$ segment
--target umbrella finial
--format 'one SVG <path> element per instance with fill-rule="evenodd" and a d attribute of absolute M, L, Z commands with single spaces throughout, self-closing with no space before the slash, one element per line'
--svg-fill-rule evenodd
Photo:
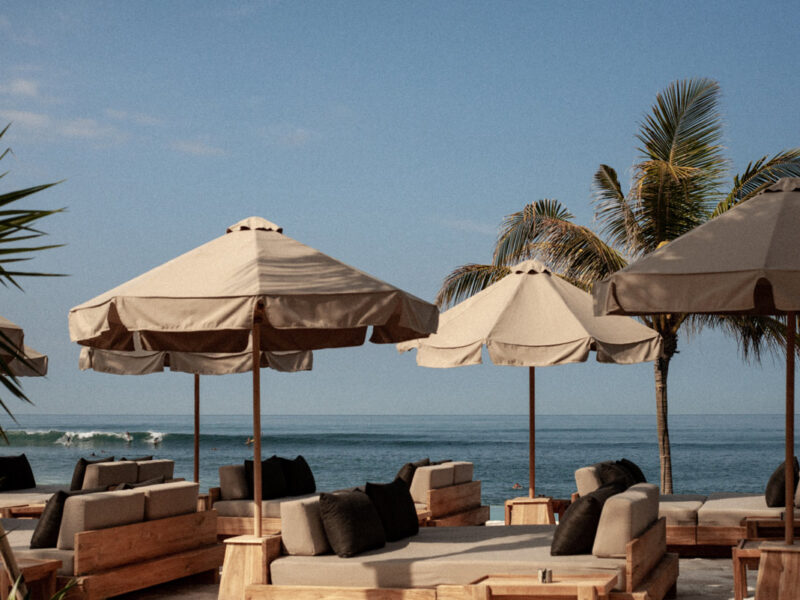
<path fill-rule="evenodd" d="M 267 220 L 260 217 L 250 217 L 240 221 L 233 225 L 227 228 L 226 233 L 231 233 L 237 231 L 259 230 L 266 231 L 274 231 L 278 233 L 283 233 L 283 228 Z"/>
<path fill-rule="evenodd" d="M 517 274 L 524 274 L 547 273 L 552 272 L 543 263 L 535 259 L 529 259 L 518 264 L 512 268 L 512 273 Z"/>

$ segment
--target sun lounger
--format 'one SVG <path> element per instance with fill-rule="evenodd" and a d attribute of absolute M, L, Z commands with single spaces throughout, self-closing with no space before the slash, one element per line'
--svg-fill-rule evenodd
<path fill-rule="evenodd" d="M 313 556 L 287 555 L 280 543 L 267 544 L 269 585 L 248 585 L 246 597 L 251 600 L 266 599 L 331 598 L 348 599 L 381 598 L 427 600 L 467 600 L 475 597 L 472 583 L 486 575 L 513 574 L 536 575 L 540 569 L 550 569 L 558 573 L 585 574 L 614 574 L 616 583 L 609 597 L 614 600 L 662 599 L 674 590 L 678 572 L 677 556 L 666 553 L 665 520 L 656 518 L 656 492 L 644 494 L 638 489 L 617 495 L 603 537 L 594 554 L 551 556 L 550 551 L 555 526 L 545 525 L 535 526 L 423 528 L 417 534 L 349 558 L 342 558 L 330 554 Z M 627 537 L 631 524 L 641 523 L 643 514 L 650 515 L 642 530 Z"/>
<path fill-rule="evenodd" d="M 40 521 L 29 519 L 3 519 L 3 525 L 16 556 L 40 559 L 56 559 L 62 561 L 58 579 L 61 586 L 74 578 L 77 584 L 69 597 L 91 600 L 114 596 L 194 574 L 207 573 L 210 578 L 216 578 L 224 553 L 223 547 L 216 542 L 216 513 L 212 511 L 196 512 L 198 484 L 189 482 L 172 482 L 119 491 L 89 493 L 67 497 L 64 503 L 63 515 L 58 526 L 58 541 L 54 547 L 30 549 L 30 541 Z"/>

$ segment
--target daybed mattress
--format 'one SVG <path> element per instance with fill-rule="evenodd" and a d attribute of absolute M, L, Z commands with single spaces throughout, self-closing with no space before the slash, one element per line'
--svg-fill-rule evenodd
<path fill-rule="evenodd" d="M 236 500 L 221 500 L 214 503 L 213 507 L 221 517 L 254 517 L 254 501 L 251 499 L 238 499 Z M 305 495 L 286 497 L 262 501 L 262 517 L 280 518 L 280 507 L 282 502 L 285 502 L 315 497 L 319 494 L 307 494 Z"/>
<path fill-rule="evenodd" d="M 696 526 L 698 522 L 697 514 L 707 497 L 703 495 L 693 494 L 678 495 L 676 494 L 669 494 L 659 496 L 659 517 L 666 517 L 666 526 Z"/>
<path fill-rule="evenodd" d="M 74 572 L 74 551 L 54 548 L 34 549 L 29 548 L 31 538 L 39 519 L 0 519 L 2 525 L 7 534 L 7 538 L 15 555 L 19 558 L 23 557 L 43 559 L 56 559 L 62 561 L 62 566 L 58 571 L 59 575 L 72 576 Z"/>
<path fill-rule="evenodd" d="M 333 555 L 307 556 L 282 556 L 270 564 L 271 582 L 276 585 L 296 585 L 385 588 L 423 588 L 443 584 L 467 584 L 484 575 L 501 573 L 510 574 L 536 574 L 539 569 L 548 568 L 561 571 L 598 572 L 614 572 L 618 577 L 616 590 L 625 590 L 625 558 L 600 558 L 590 555 L 550 556 L 550 546 L 555 525 L 535 526 L 493 526 L 422 528 L 417 535 L 397 542 L 391 542 L 381 549 L 367 552 L 351 558 L 343 558 Z"/>
<path fill-rule="evenodd" d="M 772 508 L 767 506 L 764 494 L 730 493 L 714 493 L 709 495 L 706 501 L 698 511 L 698 526 L 740 526 L 742 520 L 746 517 L 780 517 L 785 509 L 781 507 Z M 796 509 L 795 511 L 796 516 L 800 514 Z"/>
<path fill-rule="evenodd" d="M 30 488 L 18 490 L 0 492 L 0 508 L 5 508 L 30 504 L 44 504 L 56 491 L 69 489 L 69 484 L 47 484 Z"/>

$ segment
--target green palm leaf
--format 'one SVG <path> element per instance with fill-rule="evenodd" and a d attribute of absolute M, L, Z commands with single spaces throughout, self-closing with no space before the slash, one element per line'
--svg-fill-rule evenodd
<path fill-rule="evenodd" d="M 783 151 L 770 158 L 766 156 L 748 164 L 744 173 L 735 176 L 733 187 L 727 196 L 717 204 L 711 216 L 715 217 L 741 202 L 751 198 L 782 177 L 800 177 L 800 149 L 793 149 Z"/>
<path fill-rule="evenodd" d="M 436 298 L 436 304 L 441 308 L 445 308 L 471 296 L 511 273 L 509 268 L 505 266 L 472 264 L 467 264 L 456 269 L 447 276 Z"/>

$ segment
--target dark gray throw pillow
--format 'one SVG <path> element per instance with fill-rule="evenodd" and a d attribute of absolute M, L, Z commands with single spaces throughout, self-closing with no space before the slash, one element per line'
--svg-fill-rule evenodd
<path fill-rule="evenodd" d="M 114 462 L 114 456 L 110 456 L 93 460 L 83 458 L 79 458 L 75 466 L 70 486 L 70 491 L 81 490 L 83 483 L 87 465 L 92 464 L 106 462 Z"/>
<path fill-rule="evenodd" d="M 419 530 L 419 524 L 414 503 L 408 485 L 399 477 L 389 484 L 366 483 L 366 493 L 376 508 L 382 523 L 385 535 L 386 541 L 396 541 L 417 534 Z"/>
<path fill-rule="evenodd" d="M 164 483 L 166 479 L 164 475 L 157 477 L 140 482 L 126 482 L 115 485 L 117 486 L 112 486 L 111 490 L 116 491 L 129 490 L 141 487 L 149 486 Z"/>
<path fill-rule="evenodd" d="M 285 497 L 289 495 L 288 488 L 281 461 L 278 457 L 274 456 L 261 462 L 262 478 L 262 500 L 272 499 Z M 245 471 L 245 478 L 250 499 L 254 498 L 253 461 L 248 459 L 244 461 Z"/>
<path fill-rule="evenodd" d="M 26 455 L 22 454 L 13 456 L 0 456 L 0 491 L 8 491 L 32 488 L 36 486 L 34 476 Z"/>
<path fill-rule="evenodd" d="M 786 507 L 785 461 L 780 464 L 770 477 L 765 492 L 765 499 L 768 507 Z M 800 472 L 800 465 L 796 456 L 794 457 L 793 468 L 795 489 L 797 487 L 798 479 L 798 475 Z"/>
<path fill-rule="evenodd" d="M 351 557 L 368 550 L 380 548 L 385 545 L 385 536 L 383 526 L 379 515 L 373 503 L 365 493 L 356 491 L 333 494 L 321 493 L 319 499 L 321 516 L 325 532 L 331 546 L 336 554 L 341 557 Z"/>
<path fill-rule="evenodd" d="M 616 461 L 618 465 L 626 469 L 633 479 L 634 484 L 639 483 L 646 483 L 646 478 L 639 466 L 633 462 L 623 457 L 620 461 Z"/>
<path fill-rule="evenodd" d="M 65 503 L 68 497 L 76 495 L 105 491 L 105 488 L 93 488 L 93 489 L 69 491 L 57 491 L 47 502 L 40 518 L 32 535 L 30 543 L 30 548 L 52 548 L 56 547 Z"/>
<path fill-rule="evenodd" d="M 599 476 L 601 484 L 605 485 L 617 481 L 623 482 L 626 488 L 629 487 L 635 483 L 634 479 L 628 469 L 620 465 L 618 461 L 611 463 L 600 463 L 599 470 Z"/>
<path fill-rule="evenodd" d="M 288 495 L 293 496 L 308 494 L 313 494 L 316 490 L 315 480 L 312 472 L 307 462 L 302 455 L 299 455 L 293 460 L 277 457 L 281 464 L 287 485 Z"/>
<path fill-rule="evenodd" d="M 626 486 L 621 481 L 617 480 L 602 486 L 597 490 L 579 498 L 568 507 L 565 513 L 561 517 L 554 533 L 551 545 L 551 555 L 570 555 L 591 553 L 603 506 L 606 500 L 611 496 L 625 490 Z"/>
<path fill-rule="evenodd" d="M 121 461 L 128 461 L 133 462 L 148 461 L 153 460 L 153 455 L 147 455 L 149 456 L 145 456 L 134 458 L 128 458 L 123 457 L 119 460 Z"/>

